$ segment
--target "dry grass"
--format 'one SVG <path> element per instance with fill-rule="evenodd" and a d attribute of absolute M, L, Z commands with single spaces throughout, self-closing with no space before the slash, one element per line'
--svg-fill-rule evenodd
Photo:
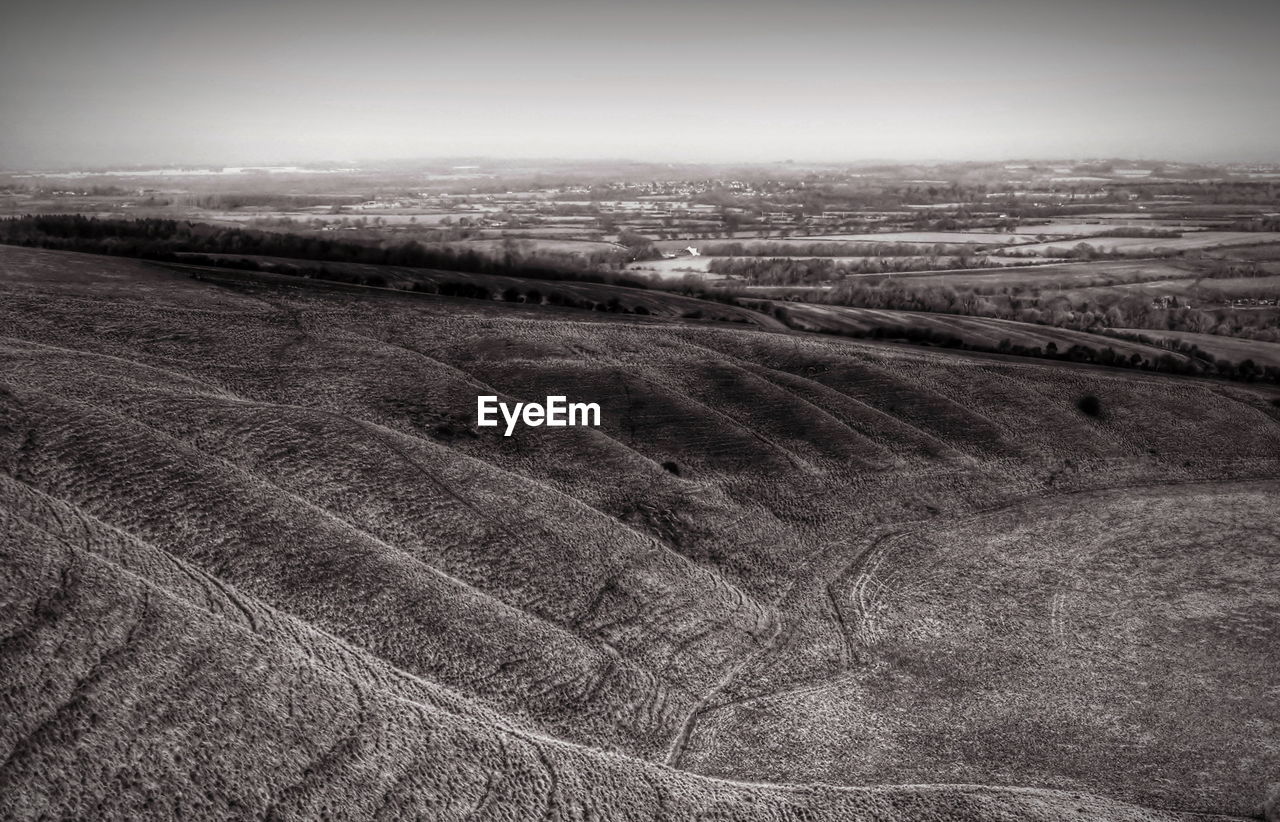
<path fill-rule="evenodd" d="M 1274 706 L 1258 696 L 1277 684 L 1258 646 L 1274 628 L 1275 516 L 1264 504 L 1280 453 L 1280 412 L 1262 388 L 1025 361 L 1008 362 L 799 334 L 593 316 L 491 303 L 379 297 L 318 289 L 224 288 L 137 263 L 6 248 L 0 263 L 0 707 L 0 816 L 19 818 L 428 818 L 1097 819 L 1171 818 L 1083 794 L 1228 813 L 1252 809 L 1276 764 Z M 476 393 L 526 400 L 557 392 L 602 403 L 602 429 L 525 429 L 509 439 L 471 424 Z M 1028 790 L 977 787 L 848 788 L 835 785 L 942 781 L 1032 785 Z M 829 784 L 805 787 L 741 785 L 692 773 Z M 1186 734 L 1172 727 L 1180 693 L 1197 696 Z M 1087 418 L 1075 406 L 1086 392 L 1099 396 L 1107 413 Z M 1140 491 L 1098 489 L 1199 482 Z"/>
<path fill-rule="evenodd" d="M 178 265 L 173 268 L 184 274 L 196 272 L 206 281 L 231 285 L 243 283 L 246 288 L 284 290 L 327 288 L 346 293 L 364 289 L 365 285 L 350 285 L 336 280 L 344 277 L 378 283 L 379 292 L 420 292 L 520 304 L 541 305 L 577 312 L 590 311 L 659 317 L 668 319 L 687 318 L 773 328 L 779 327 L 775 321 L 754 311 L 722 303 L 698 299 L 660 290 L 628 287 L 606 283 L 568 280 L 550 280 L 394 266 L 320 262 L 258 256 L 214 255 L 278 266 L 283 271 L 301 272 L 311 269 L 321 270 L 336 281 L 325 285 L 291 274 L 243 271 L 210 267 Z"/>
<path fill-rule="evenodd" d="M 1113 768 L 1110 793 L 1141 804 L 1168 805 L 1170 792 L 1186 793 L 1178 807 L 1244 814 L 1261 795 L 1259 762 L 1275 757 L 1280 720 L 1273 709 L 1274 674 L 1268 672 L 1280 603 L 1274 583 L 1280 528 L 1273 511 L 1277 482 L 1141 485 L 1114 491 L 1054 495 L 995 511 L 897 529 L 838 577 L 832 589 L 856 661 L 843 674 L 746 699 L 711 717 L 691 748 L 689 763 L 700 770 L 774 781 L 820 781 L 844 784 L 940 779 L 950 782 L 986 781 L 1076 789 L 1093 783 L 1100 760 Z M 1223 761 L 1224 749 L 1239 753 Z"/>

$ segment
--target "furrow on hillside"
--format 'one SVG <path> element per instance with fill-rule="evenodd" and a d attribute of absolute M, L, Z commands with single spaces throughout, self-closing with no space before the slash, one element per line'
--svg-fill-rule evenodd
<path fill-rule="evenodd" d="M 410 445 L 429 449 L 421 456 L 437 460 L 446 453 L 437 445 L 414 440 L 401 433 L 371 427 L 371 423 L 316 409 L 293 408 L 239 400 L 230 405 L 178 396 L 162 400 L 146 397 L 124 406 L 134 418 L 147 419 L 152 427 L 162 424 L 179 435 L 185 443 L 201 443 L 201 450 L 217 449 L 226 459 L 248 466 L 259 478 L 271 473 L 276 488 L 283 481 L 296 490 L 315 485 L 309 474 L 298 474 L 286 465 L 295 455 L 315 448 L 318 442 L 324 442 L 323 448 L 336 454 L 352 449 L 351 433 L 389 449 L 416 472 L 423 471 L 422 464 L 403 449 Z M 614 543 L 618 552 L 625 544 L 638 559 L 637 572 L 644 564 L 671 576 L 672 583 L 659 593 L 664 598 L 677 591 L 690 576 L 716 590 L 724 582 L 704 569 L 688 566 L 684 557 L 672 554 L 675 564 L 653 558 L 653 549 L 661 544 L 632 532 L 634 539 L 628 541 L 595 536 L 594 541 Z M 416 507 L 407 497 L 403 504 L 380 514 L 378 519 L 370 520 L 357 509 L 341 518 L 344 522 L 355 523 L 351 516 L 361 517 L 358 527 L 367 534 L 372 529 L 401 547 L 406 547 L 405 539 L 438 541 L 447 531 L 436 526 L 415 536 L 406 531 L 378 527 L 389 516 L 404 518 L 396 510 L 412 510 Z M 383 488 L 412 487 L 413 481 L 388 480 L 386 461 L 375 461 L 365 468 L 369 458 L 361 457 L 359 463 L 344 459 L 347 474 L 364 474 L 357 487 Z M 442 489 L 447 496 L 472 510 L 483 519 L 491 519 L 508 542 L 518 542 L 509 523 L 515 507 L 505 506 L 506 512 L 497 517 L 482 512 L 431 472 L 427 472 L 428 479 Z M 528 494 L 527 485 L 507 480 L 494 482 L 492 468 L 476 466 L 465 481 L 470 485 L 487 487 L 489 497 L 498 488 L 510 486 L 513 493 Z M 518 516 L 520 529 L 525 532 L 531 525 L 544 541 L 563 544 L 568 555 L 574 552 L 562 534 L 553 533 L 547 526 L 522 514 Z M 757 615 L 749 617 L 749 624 L 757 623 L 761 606 L 730 586 L 727 590 L 732 600 L 725 607 L 732 611 L 745 607 Z M 309 430 L 289 421 L 288 417 L 302 415 L 298 420 L 317 414 L 333 420 L 336 426 L 331 432 Z M 333 495 L 338 489 L 326 480 L 327 486 L 309 492 L 308 504 L 319 504 L 326 515 L 333 515 L 328 507 L 335 503 Z M 241 407 L 254 415 L 243 424 L 219 419 L 208 412 L 219 407 L 234 410 Z M 566 626 L 574 621 L 564 613 L 566 604 L 572 609 L 572 598 L 554 597 L 558 613 L 543 612 L 544 616 Z M 599 559 L 574 563 L 566 557 L 565 565 L 579 577 L 589 566 L 609 574 L 608 566 L 600 564 Z M 538 505 L 538 510 L 550 510 L 579 504 L 553 493 L 553 497 Z M 527 597 L 506 592 L 501 598 L 524 608 L 539 605 Z M 471 573 L 469 582 L 487 588 L 492 575 Z M 225 437 L 213 437 L 213 431 L 234 430 L 234 444 L 230 451 Z M 691 604 L 705 596 L 691 594 L 684 599 Z M 670 665 L 667 660 L 658 660 L 654 666 L 660 670 Z M 689 651 L 699 657 L 705 655 L 705 647 Z M 394 445 L 394 438 L 404 438 L 405 446 Z M 114 396 L 109 401 L 119 406 L 122 397 Z M 625 525 L 612 520 L 614 526 L 629 530 Z M 526 572 L 540 573 L 530 567 Z M 465 545 L 470 537 L 459 541 Z M 724 645 L 723 639 L 713 644 Z"/>
<path fill-rule="evenodd" d="M 92 438 L 73 433 L 42 448 L 34 482 L 41 489 L 73 501 L 99 518 L 162 545 L 218 576 L 402 666 L 500 701 L 519 713 L 527 711 L 556 728 L 565 719 L 561 693 L 610 664 L 603 652 L 547 622 L 530 623 L 528 616 L 446 576 L 324 514 L 315 517 L 299 502 L 271 492 L 230 504 L 259 482 L 229 466 L 224 468 L 174 442 L 165 443 L 133 423 L 97 411 L 84 418 Z M 621 705 L 648 701 L 647 691 L 657 685 L 650 673 L 615 666 L 610 692 L 596 704 L 577 707 L 573 711 L 601 723 Z M 535 660 L 494 677 L 495 660 L 517 658 L 508 647 L 539 649 Z M 617 735 L 618 745 L 653 745 L 668 733 L 659 726 L 635 727 L 633 741 Z M 148 513 L 159 498 L 181 503 L 181 519 L 156 519 Z M 548 682 L 529 691 L 543 696 L 527 706 L 519 696 L 523 683 Z M 64 403 L 50 405 L 64 421 L 87 413 Z M 91 483 L 91 476 L 113 476 L 110 487 Z M 359 590 L 376 582 L 378 589 L 372 599 Z M 359 598 L 361 608 L 336 607 Z M 263 532 L 275 535 L 269 545 L 261 542 Z M 576 696 L 566 704 L 580 706 Z M 426 636 L 421 627 L 435 626 Z"/>
<path fill-rule="evenodd" d="M 110 601 L 147 602 L 151 630 L 135 635 L 133 652 L 156 676 L 156 695 L 185 741 L 190 758 L 180 761 L 161 753 L 166 730 L 155 725 L 136 736 L 120 736 L 140 772 L 182 790 L 149 799 L 133 788 L 138 777 L 65 742 L 67 732 L 40 738 L 27 758 L 9 764 L 0 777 L 19 792 L 5 792 L 11 809 L 29 807 L 35 793 L 57 784 L 61 774 L 75 772 L 92 778 L 65 785 L 54 800 L 65 815 L 83 817 L 90 808 L 101 816 L 250 814 L 255 815 L 373 817 L 395 785 L 420 784 L 423 790 L 400 792 L 397 816 L 425 815 L 460 820 L 478 806 L 500 807 L 523 818 L 551 812 L 554 819 L 572 819 L 571 809 L 634 821 L 653 817 L 654 783 L 665 784 L 672 819 L 694 819 L 713 811 L 755 820 L 834 820 L 855 815 L 880 822 L 942 818 L 977 821 L 1002 812 L 1037 821 L 1055 819 L 1067 803 L 1084 809 L 1082 819 L 1170 820 L 1174 818 L 1086 796 L 1024 790 L 929 786 L 906 789 L 796 789 L 717 782 L 524 735 L 499 731 L 393 699 L 368 701 L 368 719 L 390 734 L 391 747 L 364 746 L 364 725 L 350 725 L 361 713 L 340 669 L 318 668 L 286 647 L 260 638 L 235 643 L 222 634 L 223 623 L 119 572 L 112 564 L 86 554 L 81 594 L 73 616 L 79 621 L 110 609 Z M 330 756 L 322 781 L 296 731 L 286 727 L 244 738 L 246 747 L 225 745 L 226 734 L 241 732 L 246 722 L 278 714 L 282 696 L 303 685 L 296 695 L 310 706 L 310 729 L 342 747 L 342 727 L 356 730 L 346 747 L 363 749 L 363 757 Z M 130 719 L 139 697 L 120 669 L 102 670 L 97 688 L 85 694 L 77 715 L 96 713 L 95 727 L 112 732 Z M 42 580 L 38 557 L 13 551 L 0 540 L 6 567 L 30 582 L 26 590 L 38 595 Z M 174 674 L 196 657 L 202 660 L 194 689 L 170 689 Z M 45 626 L 51 637 L 73 644 L 95 641 L 69 632 L 66 619 Z M 225 775 L 226 793 L 209 794 L 195 789 L 211 774 Z M 266 775 L 298 789 L 281 793 L 266 782 Z M 201 709 L 210 702 L 227 704 L 216 714 Z M 7 696 L 12 667 L 0 676 Z"/>

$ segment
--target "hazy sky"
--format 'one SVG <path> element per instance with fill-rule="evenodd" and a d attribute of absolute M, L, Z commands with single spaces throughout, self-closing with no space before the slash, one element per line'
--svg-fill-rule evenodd
<path fill-rule="evenodd" d="M 475 0 L 465 2 L 165 0 L 9 0 L 0 14 L 0 167 L 189 162 L 240 163 L 472 155 L 532 157 L 625 157 L 655 160 L 818 160 L 1120 156 L 1212 160 L 1280 160 L 1280 2 L 1136 0 L 1062 2 L 930 0 L 710 2 Z"/>

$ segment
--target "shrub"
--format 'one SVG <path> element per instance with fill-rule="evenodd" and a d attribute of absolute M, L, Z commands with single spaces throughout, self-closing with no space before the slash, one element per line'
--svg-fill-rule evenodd
<path fill-rule="evenodd" d="M 1090 394 L 1086 394 L 1077 400 L 1077 408 L 1086 415 L 1092 417 L 1100 417 L 1102 413 L 1102 408 L 1100 399 L 1096 395 Z"/>

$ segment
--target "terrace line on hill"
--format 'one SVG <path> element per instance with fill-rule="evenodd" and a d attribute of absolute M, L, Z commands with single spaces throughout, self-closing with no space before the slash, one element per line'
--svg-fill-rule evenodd
<path fill-rule="evenodd" d="M 544 424 L 549 427 L 559 427 L 585 425 L 598 428 L 600 424 L 600 407 L 598 403 L 568 403 L 566 395 L 547 395 L 545 404 L 516 402 L 513 408 L 506 403 L 499 402 L 497 395 L 479 395 L 477 399 L 477 426 L 482 427 L 497 427 L 500 423 L 492 416 L 500 411 L 507 424 L 504 436 L 511 437 L 517 423 L 522 421 L 524 425 L 536 427 Z"/>

